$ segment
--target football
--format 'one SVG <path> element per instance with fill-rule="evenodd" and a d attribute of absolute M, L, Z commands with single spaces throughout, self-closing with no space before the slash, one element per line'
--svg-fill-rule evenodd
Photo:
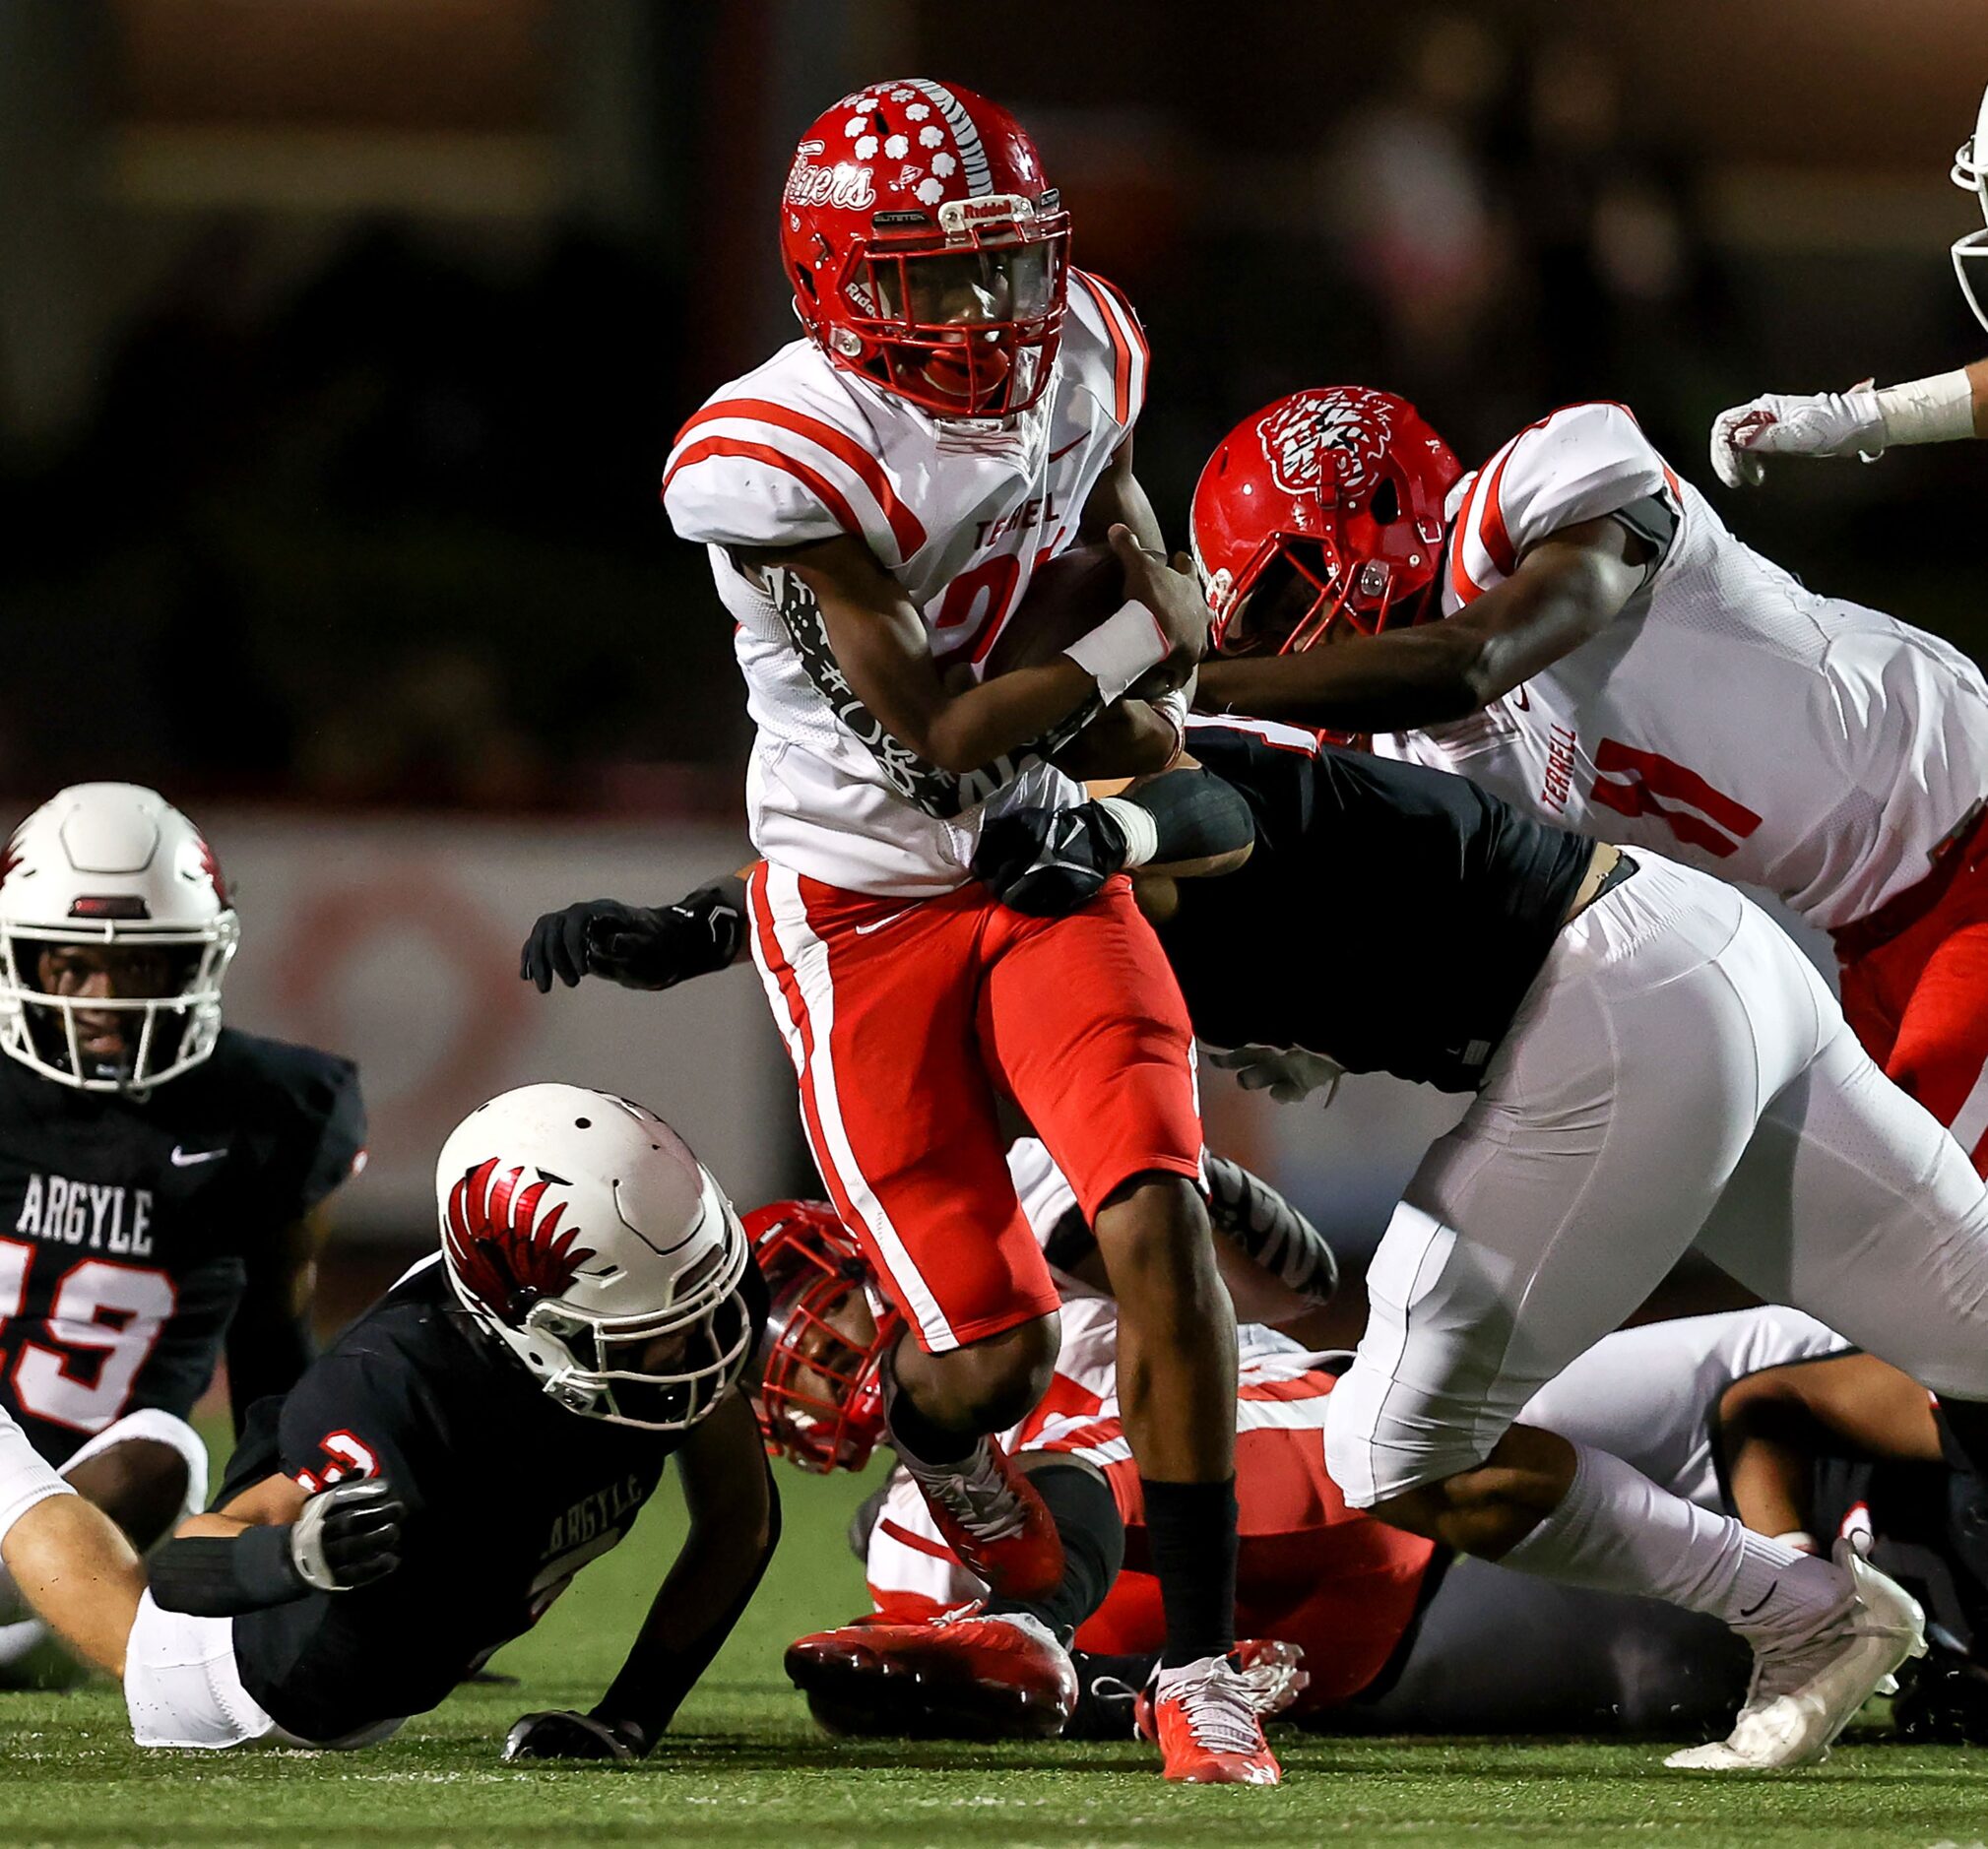
<path fill-rule="evenodd" d="M 1118 610 L 1125 601 L 1122 566 L 1107 542 L 1099 542 L 1070 547 L 1037 568 L 1023 597 L 996 639 L 986 660 L 984 678 L 1048 661 Z"/>

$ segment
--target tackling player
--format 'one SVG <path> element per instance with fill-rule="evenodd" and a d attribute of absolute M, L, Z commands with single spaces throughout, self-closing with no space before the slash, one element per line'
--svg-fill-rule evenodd
<path fill-rule="evenodd" d="M 1020 1592 L 1056 1581 L 1060 1554 L 1048 1511 L 990 1439 L 1041 1397 L 1057 1356 L 1057 1297 L 1006 1177 L 996 1098 L 1011 1097 L 1051 1146 L 1092 1217 L 1123 1308 L 1125 1418 L 1141 1461 L 1171 1626 L 1158 1704 L 1169 1778 L 1273 1784 L 1270 1754 L 1206 1750 L 1196 1717 L 1246 1704 L 1227 1685 L 1234 1565 L 1232 1329 L 1195 1182 L 1200 1145 L 1186 1015 L 1155 942 L 1122 884 L 1082 915 L 1049 924 L 1002 911 L 967 874 L 983 820 L 1006 805 L 1075 799 L 1050 755 L 1089 726 L 1122 738 L 1124 773 L 1166 762 L 1179 745 L 1178 725 L 1132 697 L 1179 686 L 1200 654 L 1207 623 L 1188 572 L 1169 569 L 1131 459 L 1148 359 L 1138 321 L 1113 286 L 1068 265 L 1069 220 L 1029 137 L 1009 113 L 972 93 L 923 78 L 869 85 L 824 112 L 800 141 L 780 205 L 780 253 L 803 336 L 714 395 L 677 434 L 662 495 L 676 534 L 707 545 L 758 731 L 746 787 L 751 835 L 766 863 L 750 879 L 751 947 L 801 1083 L 803 1123 L 826 1187 L 909 1322 L 885 1380 L 893 1437 L 951 1538 L 991 1581 Z M 980 677 L 1038 566 L 1077 542 L 1109 539 L 1123 569 L 1127 603 L 1051 661 Z"/>
<path fill-rule="evenodd" d="M 250 1403 L 292 1386 L 312 1356 L 309 1316 L 322 1203 L 363 1161 L 364 1124 L 355 1069 L 345 1059 L 223 1027 L 220 989 L 239 932 L 213 851 L 187 818 L 148 789 L 108 782 L 66 789 L 19 825 L 0 862 L 0 1404 L 37 1453 L 109 1516 L 141 1555 L 207 1501 L 208 1455 L 187 1420 L 224 1346 L 237 1433 Z M 20 1665 L 47 1634 L 0 1573 L 0 1665 Z"/>
<path fill-rule="evenodd" d="M 1845 393 L 1802 395 L 1766 394 L 1718 414 L 1710 433 L 1710 456 L 1715 473 L 1726 486 L 1758 485 L 1764 478 L 1764 458 L 1770 456 L 1846 457 L 1857 455 L 1874 461 L 1890 446 L 1988 436 L 1988 358 L 1955 371 L 1893 387 L 1874 389 L 1870 381 Z M 1972 194 L 1988 222 L 1988 92 L 1984 92 L 1974 135 L 1957 150 L 1951 175 L 1954 184 Z M 1988 316 L 1971 272 L 1988 258 L 1988 225 L 1956 238 L 1951 252 L 1958 284 L 1977 321 L 1988 328 Z"/>
<path fill-rule="evenodd" d="M 1211 705 L 1371 736 L 1374 751 L 1461 773 L 1530 814 L 1768 890 L 1835 940 L 1845 1013 L 1874 1059 L 1988 1169 L 1988 684 L 1959 651 L 1878 611 L 1817 594 L 1731 536 L 1703 496 L 1667 467 L 1623 406 L 1567 406 L 1527 427 L 1468 476 L 1413 407 L 1388 394 L 1338 386 L 1294 394 L 1242 422 L 1217 449 L 1196 486 L 1192 525 L 1222 650 L 1251 658 L 1209 663 L 1200 689 Z"/>
<path fill-rule="evenodd" d="M 260 1741 L 337 1749 L 373 1744 L 439 1702 L 500 1645 L 531 1627 L 584 1566 L 622 1541 L 673 1456 L 677 1457 L 691 1529 L 616 1679 L 594 1709 L 528 1714 L 509 1732 L 504 1757 L 632 1759 L 647 1753 L 742 1611 L 778 1539 L 778 1507 L 751 1409 L 734 1388 L 749 1362 L 766 1302 L 740 1225 L 715 1180 L 663 1120 L 625 1099 L 549 1083 L 509 1092 L 478 1109 L 450 1135 L 436 1166 L 441 1247 L 346 1331 L 286 1396 L 257 1404 L 219 1498 L 143 1564 L 114 1526 L 42 1463 L 13 1421 L 0 1419 L 0 1554 L 34 1607 L 80 1655 L 122 1680 L 137 1745 L 219 1750 Z"/>
<path fill-rule="evenodd" d="M 1294 1050 L 1258 1058 L 1259 1079 L 1321 1058 L 1476 1094 L 1467 1115 L 1423 1158 L 1369 1271 L 1370 1321 L 1355 1362 L 1331 1396 L 1326 1435 L 1331 1475 L 1349 1504 L 1454 1548 L 1570 1584 L 1655 1596 L 1722 1619 L 1755 1646 L 1757 1679 L 1730 1740 L 1675 1761 L 1706 1768 L 1761 1769 L 1812 1761 L 1890 1667 L 1921 1648 L 1917 1607 L 1843 1548 L 1832 1566 L 1695 1508 L 1612 1454 L 1522 1424 L 1529 1397 L 1633 1310 L 1694 1244 L 1765 1299 L 1792 1299 L 1940 1391 L 1952 1427 L 1988 1395 L 1988 1193 L 1948 1135 L 1869 1061 L 1813 965 L 1737 890 L 1640 849 L 1634 856 L 1526 818 L 1465 779 L 1320 745 L 1314 733 L 1259 721 L 1191 725 L 1193 754 L 1250 801 L 1256 842 L 1245 866 L 1223 878 L 1149 882 L 1161 936 L 1202 1036 L 1225 1046 Z M 1124 862 L 1125 833 L 1079 877 L 1081 850 L 1105 841 L 1091 804 L 1074 814 L 1015 811 L 989 825 L 980 863 L 996 890 L 1035 911 L 1076 905 Z M 1156 861 L 1171 858 L 1157 782 L 1122 799 L 1150 810 Z"/>

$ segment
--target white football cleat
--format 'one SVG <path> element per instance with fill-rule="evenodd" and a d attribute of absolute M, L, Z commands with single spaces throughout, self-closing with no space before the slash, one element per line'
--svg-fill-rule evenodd
<path fill-rule="evenodd" d="M 1879 1691 L 1905 1659 L 1925 1655 L 1924 1616 L 1918 1604 L 1902 1588 L 1864 1560 L 1846 1541 L 1838 1540 L 1832 1553 L 1836 1564 L 1848 1570 L 1854 1586 L 1851 1604 L 1809 1636 L 1790 1644 L 1759 1647 L 1750 1693 L 1727 1740 L 1674 1753 L 1664 1760 L 1668 1767 L 1713 1771 L 1760 1771 L 1789 1769 L 1823 1760 L 1832 1741 L 1872 1693 Z"/>

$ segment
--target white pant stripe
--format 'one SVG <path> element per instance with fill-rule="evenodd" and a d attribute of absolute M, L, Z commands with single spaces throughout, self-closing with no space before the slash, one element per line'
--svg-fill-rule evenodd
<path fill-rule="evenodd" d="M 768 865 L 765 890 L 776 942 L 794 974 L 807 1021 L 811 1050 L 805 1081 L 810 1086 L 824 1150 L 846 1196 L 873 1240 L 906 1313 L 916 1320 L 927 1348 L 935 1352 L 957 1347 L 957 1339 L 856 1158 L 841 1114 L 832 1047 L 834 995 L 826 949 L 809 924 L 795 872 Z M 785 998 L 772 987 L 777 1018 L 786 1014 Z"/>

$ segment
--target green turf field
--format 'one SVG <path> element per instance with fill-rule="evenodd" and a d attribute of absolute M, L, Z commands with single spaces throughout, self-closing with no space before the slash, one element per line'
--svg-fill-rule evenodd
<path fill-rule="evenodd" d="M 813 1733 L 778 1663 L 790 1636 L 860 1609 L 861 1578 L 840 1538 L 852 1498 L 848 1478 L 826 1484 L 782 1470 L 787 1538 L 758 1604 L 656 1755 L 642 1767 L 511 1770 L 497 1763 L 496 1747 L 512 1718 L 534 1707 L 588 1705 L 608 1681 L 673 1545 L 672 1511 L 661 1507 L 627 1545 L 589 1571 L 537 1631 L 497 1660 L 522 1686 L 467 1690 L 386 1746 L 359 1753 L 141 1754 L 129 1746 L 120 1699 L 105 1686 L 67 1695 L 0 1695 L 0 1844 L 297 1845 L 311 1849 L 399 1849 L 400 1845 L 782 1844 L 807 1849 L 844 1845 L 1210 1844 L 1246 1841 L 1505 1845 L 1665 1842 L 1683 1845 L 1965 1845 L 1988 1840 L 1988 1763 L 1960 1750 L 1904 1750 L 1874 1741 L 1841 1749 L 1826 1768 L 1776 1780 L 1708 1783 L 1662 1770 L 1659 1751 L 1640 1746 L 1281 1742 L 1290 1783 L 1278 1791 L 1166 1789 L 1144 1748 L 839 1746 Z"/>

